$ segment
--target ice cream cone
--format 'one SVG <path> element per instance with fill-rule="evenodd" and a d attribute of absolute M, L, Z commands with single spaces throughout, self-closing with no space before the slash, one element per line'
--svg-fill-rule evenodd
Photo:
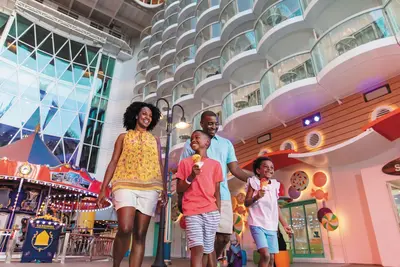
<path fill-rule="evenodd" d="M 192 156 L 192 159 L 195 164 L 200 168 L 203 166 L 204 162 L 201 161 L 201 156 L 198 154 L 196 154 Z"/>

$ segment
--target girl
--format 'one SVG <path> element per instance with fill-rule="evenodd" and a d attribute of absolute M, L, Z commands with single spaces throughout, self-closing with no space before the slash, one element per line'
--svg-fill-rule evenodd
<path fill-rule="evenodd" d="M 250 230 L 257 247 L 260 257 L 259 267 L 274 267 L 274 254 L 279 253 L 278 239 L 277 234 L 278 224 L 279 220 L 290 238 L 293 232 L 286 222 L 281 213 L 278 203 L 280 183 L 273 179 L 271 179 L 274 173 L 274 166 L 270 158 L 264 157 L 258 157 L 253 164 L 253 170 L 256 176 L 249 178 L 246 186 L 247 188 L 247 193 L 245 201 L 245 206 L 249 208 L 248 224 L 250 225 Z"/>
<path fill-rule="evenodd" d="M 112 158 L 107 169 L 98 199 L 99 207 L 105 196 L 107 186 L 111 182 L 115 208 L 117 210 L 118 224 L 118 231 L 115 238 L 113 250 L 113 267 L 119 267 L 122 260 L 128 248 L 132 235 L 132 243 L 129 261 L 129 267 L 138 267 L 142 265 L 145 248 L 145 241 L 148 228 L 151 217 L 154 215 L 161 190 L 163 192 L 162 203 L 164 206 L 167 200 L 166 187 L 166 181 L 161 174 L 162 165 L 161 160 L 161 148 L 159 140 L 149 132 L 156 126 L 160 118 L 161 114 L 159 109 L 153 105 L 142 102 L 134 102 L 127 109 L 124 115 L 123 122 L 127 132 L 120 135 L 115 144 Z"/>

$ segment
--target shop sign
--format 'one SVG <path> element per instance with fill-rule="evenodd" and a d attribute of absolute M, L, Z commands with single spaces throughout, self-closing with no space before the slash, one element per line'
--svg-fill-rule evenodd
<path fill-rule="evenodd" d="M 400 158 L 398 158 L 386 164 L 382 169 L 382 170 L 385 174 L 392 175 L 400 176 Z"/>

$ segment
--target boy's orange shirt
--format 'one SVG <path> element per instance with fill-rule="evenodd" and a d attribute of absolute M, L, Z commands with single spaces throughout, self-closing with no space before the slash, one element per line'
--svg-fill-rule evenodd
<path fill-rule="evenodd" d="M 182 203 L 183 215 L 188 216 L 202 214 L 213 211 L 218 210 L 215 197 L 216 183 L 223 181 L 222 169 L 219 162 L 209 158 L 206 158 L 201 161 L 205 162 L 201 168 L 201 172 L 192 182 L 189 188 L 184 193 Z M 176 177 L 179 179 L 184 180 L 191 175 L 194 163 L 192 157 L 190 157 L 180 161 Z"/>

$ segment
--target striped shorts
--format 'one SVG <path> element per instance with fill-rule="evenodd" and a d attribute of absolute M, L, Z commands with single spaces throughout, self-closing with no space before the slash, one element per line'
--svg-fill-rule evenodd
<path fill-rule="evenodd" d="M 195 215 L 185 217 L 186 223 L 186 229 L 189 248 L 192 248 L 198 246 L 203 246 L 203 254 L 211 254 L 214 250 L 214 245 L 216 232 L 219 224 L 220 219 L 220 215 L 219 211 L 214 211 L 203 214 Z"/>

